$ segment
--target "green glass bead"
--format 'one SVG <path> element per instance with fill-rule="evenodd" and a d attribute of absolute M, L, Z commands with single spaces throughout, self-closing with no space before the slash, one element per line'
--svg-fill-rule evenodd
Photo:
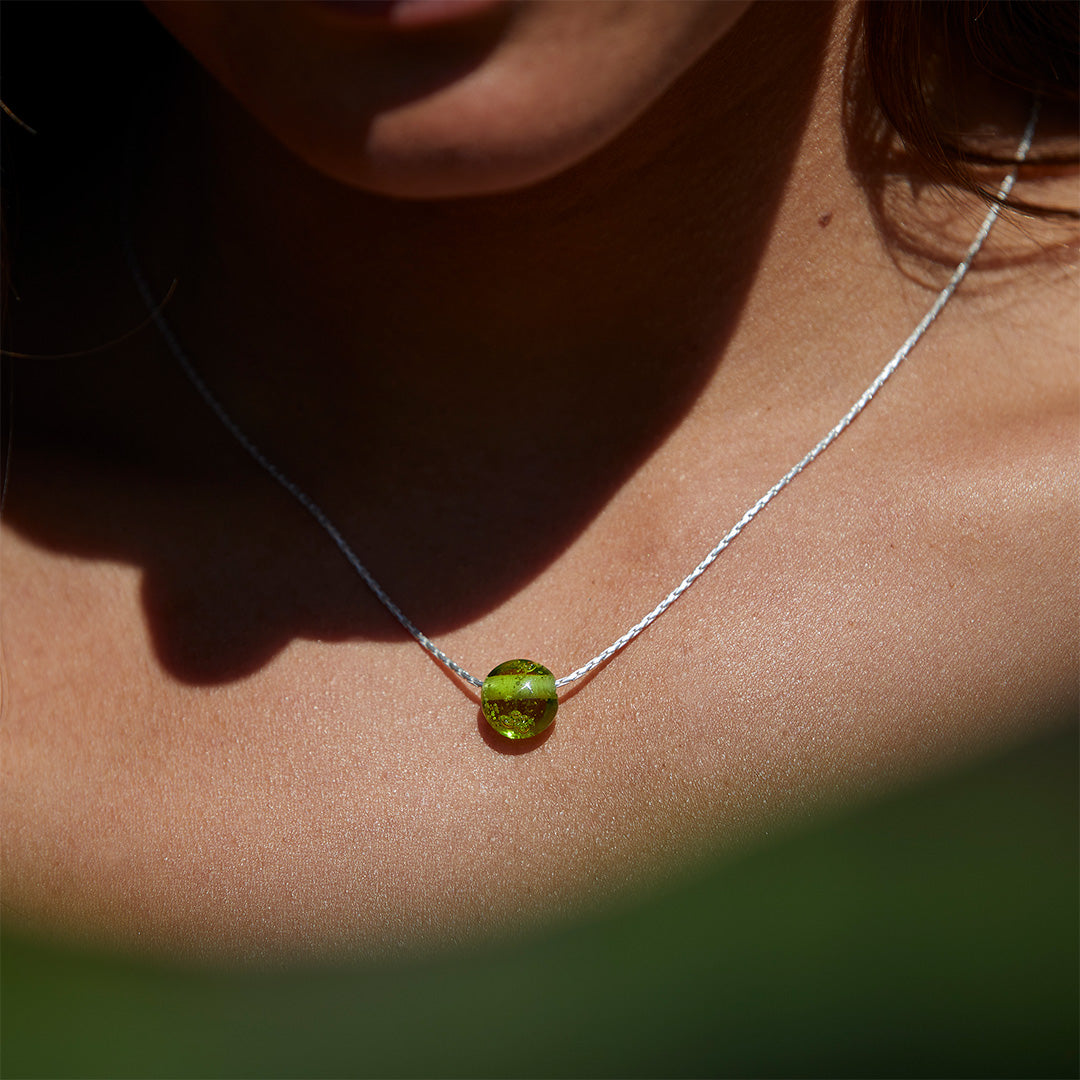
<path fill-rule="evenodd" d="M 502 663 L 489 673 L 482 686 L 481 695 L 482 711 L 488 723 L 496 732 L 510 739 L 523 739 L 538 735 L 548 727 L 554 719 L 557 711 L 557 696 L 554 676 L 550 670 L 535 662 L 519 659 Z"/>

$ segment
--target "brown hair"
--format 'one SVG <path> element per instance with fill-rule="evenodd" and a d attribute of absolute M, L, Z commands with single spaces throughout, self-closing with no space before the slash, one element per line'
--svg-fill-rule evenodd
<path fill-rule="evenodd" d="M 974 166 L 1003 163 L 1010 157 L 1019 133 L 1011 130 L 1007 148 L 995 151 L 981 121 L 1000 119 L 971 108 L 972 87 L 978 88 L 991 109 L 1010 96 L 1028 108 L 1037 98 L 1042 104 L 1042 117 L 1030 165 L 1036 168 L 1077 164 L 1077 111 L 1080 76 L 1080 6 L 1070 0 L 906 0 L 902 2 L 864 1 L 859 29 L 863 70 L 876 108 L 910 156 L 930 178 L 990 196 L 975 176 Z M 1013 207 L 1035 213 L 1077 216 L 1077 211 L 1012 202 Z"/>

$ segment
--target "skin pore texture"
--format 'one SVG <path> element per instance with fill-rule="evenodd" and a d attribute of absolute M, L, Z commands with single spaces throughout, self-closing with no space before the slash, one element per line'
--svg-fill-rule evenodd
<path fill-rule="evenodd" d="M 861 797 L 1068 720 L 1076 706 L 1075 276 L 1060 224 L 1003 219 L 958 295 L 879 399 L 643 637 L 565 695 L 546 735 L 511 745 L 488 731 L 477 701 L 402 633 L 314 523 L 230 440 L 149 330 L 92 357 L 21 367 L 3 537 L 4 918 L 27 929 L 193 961 L 375 956 L 530 929 L 668 878 L 808 812 Z M 446 25 L 401 30 L 312 5 L 156 4 L 153 11 L 211 73 L 191 67 L 140 163 L 132 209 L 134 245 L 152 283 L 181 342 L 252 440 L 319 502 L 392 597 L 437 644 L 476 675 L 523 656 L 565 675 L 640 619 L 848 408 L 924 314 L 983 217 L 979 201 L 922 187 L 844 141 L 851 8 L 812 4 L 538 3 L 493 6 Z M 53 355 L 115 337 L 142 319 L 115 224 L 89 189 L 22 274 L 19 350 Z M 1073 177 L 1027 191 L 1076 204 Z M 1024 106 L 1006 103 L 1002 123 L 1023 126 Z"/>

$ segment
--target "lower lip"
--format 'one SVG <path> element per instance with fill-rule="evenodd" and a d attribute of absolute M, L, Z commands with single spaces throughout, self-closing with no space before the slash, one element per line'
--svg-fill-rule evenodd
<path fill-rule="evenodd" d="M 335 14 L 344 21 L 351 21 L 410 29 L 428 28 L 467 20 L 505 5 L 508 0 L 318 0 L 318 6 L 327 14 Z"/>

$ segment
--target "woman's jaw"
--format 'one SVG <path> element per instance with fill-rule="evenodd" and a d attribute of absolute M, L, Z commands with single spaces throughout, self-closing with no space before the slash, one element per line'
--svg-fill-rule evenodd
<path fill-rule="evenodd" d="M 374 3 L 232 4 L 150 0 L 149 6 L 206 69 L 278 140 L 313 168 L 349 186 L 384 195 L 425 199 L 494 194 L 516 190 L 549 178 L 582 161 L 618 136 L 737 21 L 749 0 L 665 0 L 661 3 L 621 0 L 378 0 Z"/>

